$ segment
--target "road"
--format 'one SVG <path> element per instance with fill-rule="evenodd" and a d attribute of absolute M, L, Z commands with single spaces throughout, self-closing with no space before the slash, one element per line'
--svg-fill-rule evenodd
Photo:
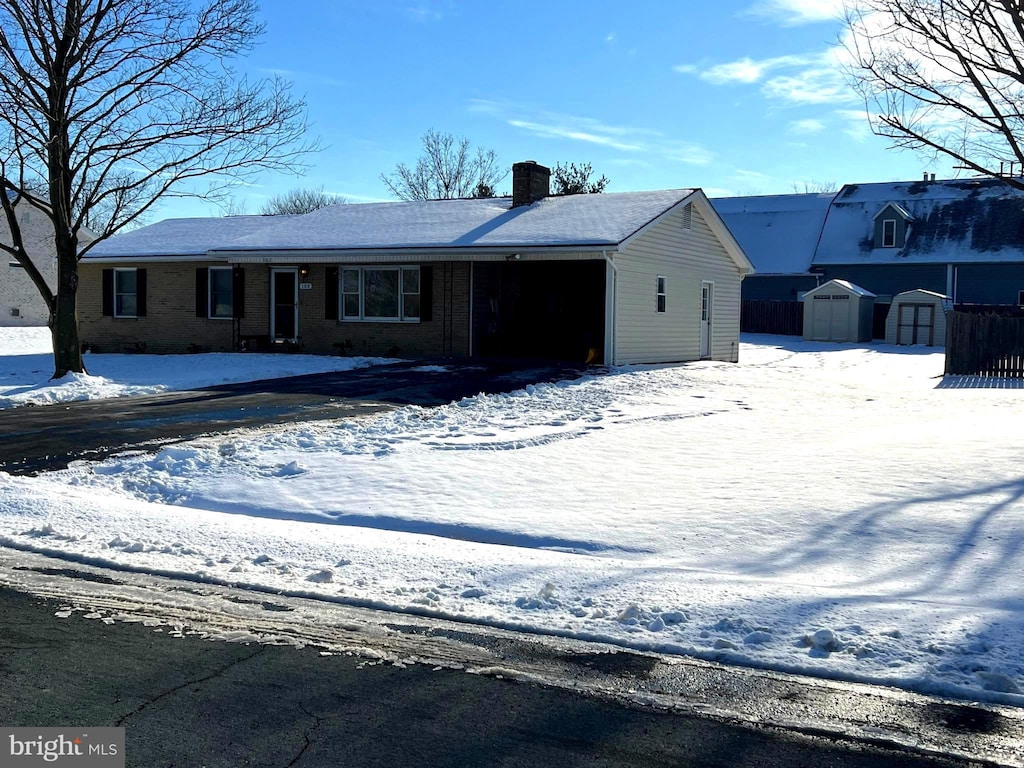
<path fill-rule="evenodd" d="M 22 726 L 125 726 L 128 766 L 206 766 L 210 768 L 249 766 L 729 766 L 958 767 L 1023 764 L 1024 722 L 1015 709 L 971 707 L 901 692 L 723 667 L 696 661 L 621 651 L 605 646 L 470 627 L 447 622 L 113 571 L 0 549 L 0 724 Z M 943 756 L 938 752 L 977 755 L 985 761 Z M 80 609 L 61 619 L 54 615 L 69 605 Z"/>
<path fill-rule="evenodd" d="M 468 363 L 444 362 L 445 372 L 424 363 L 403 363 L 344 371 L 207 387 L 203 390 L 0 410 L 0 470 L 19 475 L 64 468 L 74 459 L 98 460 L 125 449 L 148 449 L 172 441 L 242 427 L 255 427 L 267 424 L 357 417 L 408 404 L 436 406 L 479 394 L 509 392 L 532 383 L 578 377 L 584 368 L 550 362 L 492 360 Z"/>

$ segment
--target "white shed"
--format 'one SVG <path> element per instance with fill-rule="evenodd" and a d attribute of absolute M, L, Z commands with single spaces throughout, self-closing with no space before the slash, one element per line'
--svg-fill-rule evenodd
<path fill-rule="evenodd" d="M 951 301 L 941 294 L 923 289 L 916 289 L 897 294 L 893 297 L 886 324 L 886 344 L 944 346 L 946 333 L 946 313 Z"/>
<path fill-rule="evenodd" d="M 872 340 L 872 326 L 874 294 L 845 280 L 833 279 L 804 294 L 804 340 L 839 342 L 863 342 Z"/>

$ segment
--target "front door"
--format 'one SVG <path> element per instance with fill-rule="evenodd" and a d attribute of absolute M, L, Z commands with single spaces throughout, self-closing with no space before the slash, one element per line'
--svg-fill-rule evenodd
<path fill-rule="evenodd" d="M 714 301 L 713 294 L 713 283 L 704 281 L 701 287 L 701 316 L 700 339 L 700 357 L 705 358 L 710 357 L 712 353 L 712 327 L 713 305 Z"/>
<path fill-rule="evenodd" d="M 294 341 L 298 336 L 298 268 L 271 268 L 271 336 L 274 341 Z"/>

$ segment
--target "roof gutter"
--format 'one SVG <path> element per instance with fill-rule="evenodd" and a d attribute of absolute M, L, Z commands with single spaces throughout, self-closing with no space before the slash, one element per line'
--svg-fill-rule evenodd
<path fill-rule="evenodd" d="M 314 264 L 327 263 L 394 262 L 415 260 L 420 262 L 483 261 L 505 261 L 515 254 L 518 260 L 589 260 L 601 258 L 600 254 L 609 250 L 616 251 L 617 247 L 599 243 L 559 246 L 506 246 L 467 250 L 463 247 L 404 248 L 394 249 L 348 249 L 235 251 L 221 250 L 208 252 L 208 258 L 223 259 L 231 263 L 261 263 L 300 262 Z"/>

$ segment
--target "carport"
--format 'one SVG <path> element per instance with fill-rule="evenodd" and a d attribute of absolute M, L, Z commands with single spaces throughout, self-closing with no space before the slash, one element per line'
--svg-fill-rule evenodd
<path fill-rule="evenodd" d="M 472 335 L 474 356 L 543 358 L 596 363 L 603 362 L 605 330 L 606 261 L 599 260 L 478 262 L 473 265 L 472 290 Z"/>

